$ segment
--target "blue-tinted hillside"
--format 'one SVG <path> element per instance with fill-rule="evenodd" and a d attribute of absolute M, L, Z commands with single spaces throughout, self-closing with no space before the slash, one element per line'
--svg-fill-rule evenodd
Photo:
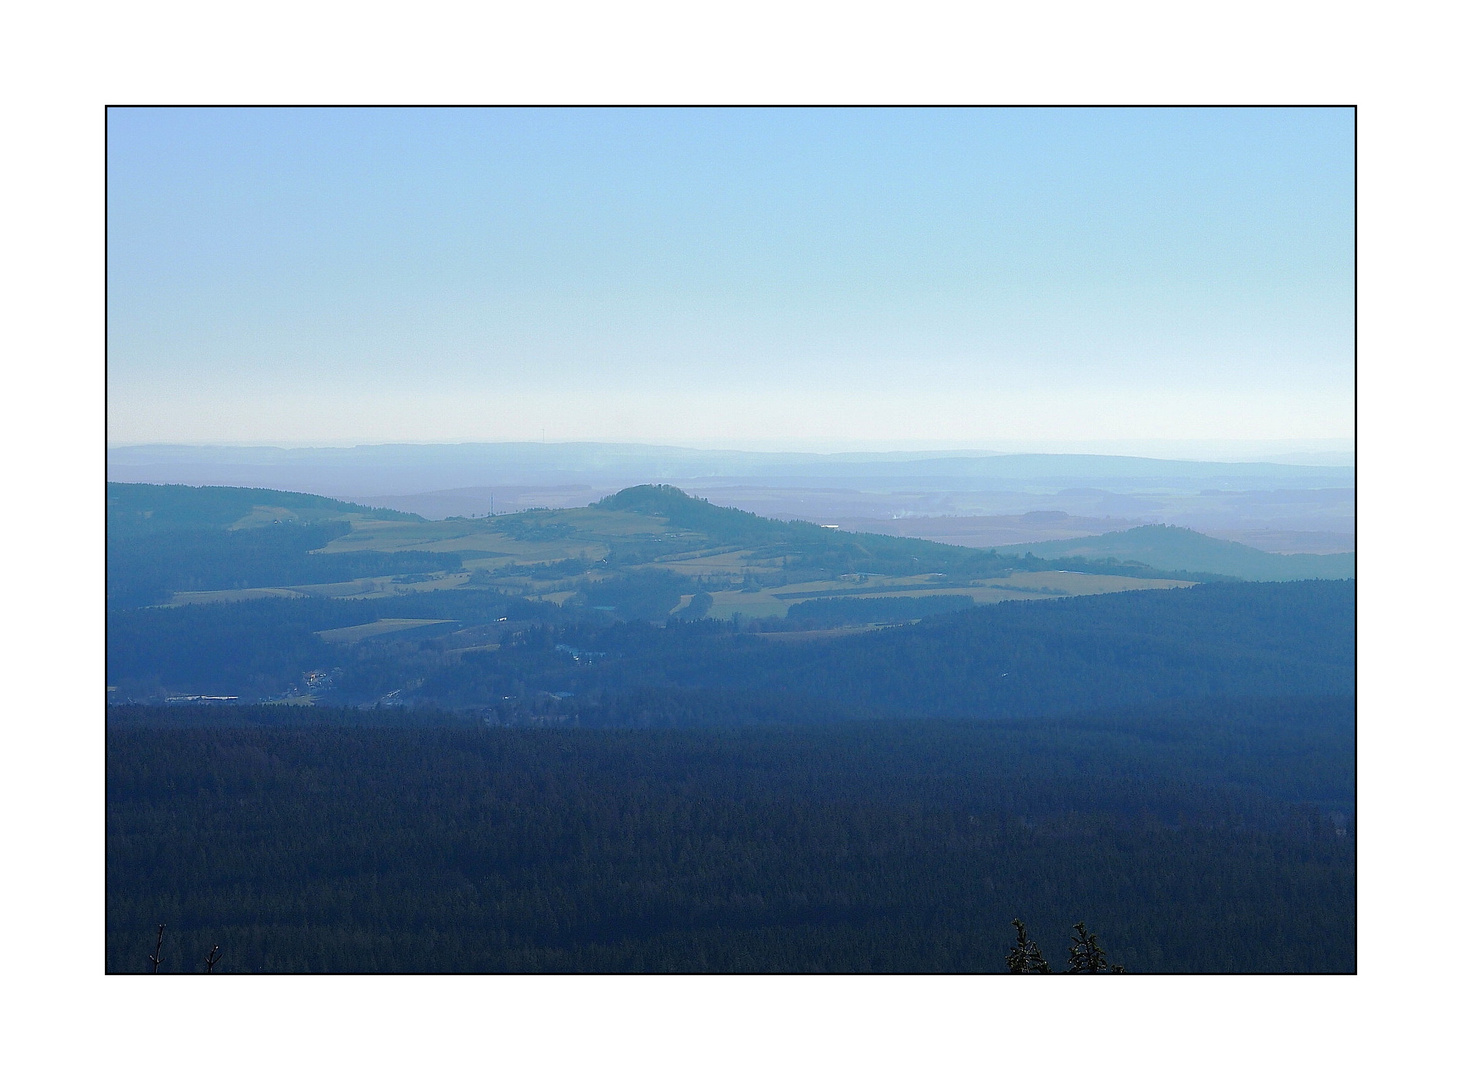
<path fill-rule="evenodd" d="M 1096 561 L 1107 559 L 1134 561 L 1174 574 L 1211 573 L 1251 581 L 1278 581 L 1355 578 L 1356 558 L 1354 553 L 1320 555 L 1306 554 L 1273 554 L 1232 541 L 1211 537 L 1189 529 L 1166 525 L 1149 525 L 1096 536 L 1005 546 L 995 550 L 1010 555 L 1032 555 L 1045 559 L 1083 558 Z"/>

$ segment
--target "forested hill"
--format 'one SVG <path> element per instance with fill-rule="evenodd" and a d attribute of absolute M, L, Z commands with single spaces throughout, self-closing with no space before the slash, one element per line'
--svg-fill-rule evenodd
<path fill-rule="evenodd" d="M 624 489 L 593 504 L 598 509 L 623 511 L 660 517 L 674 528 L 696 531 L 722 542 L 762 542 L 785 539 L 813 526 L 803 522 L 788 523 L 765 518 L 736 508 L 718 506 L 705 499 L 691 496 L 671 485 L 640 485 Z"/>
<path fill-rule="evenodd" d="M 461 568 L 460 557 L 422 552 L 382 554 L 319 555 L 314 551 L 350 531 L 354 522 L 421 522 L 420 516 L 378 509 L 307 494 L 262 489 L 107 483 L 107 609 L 163 604 L 178 590 L 266 587 L 341 581 L 372 574 L 438 572 Z"/>
<path fill-rule="evenodd" d="M 107 525 L 109 534 L 143 532 L 151 533 L 179 529 L 223 529 L 235 525 L 258 508 L 269 508 L 271 522 L 276 519 L 302 524 L 343 520 L 355 515 L 377 520 L 422 521 L 418 515 L 360 505 L 305 493 L 253 488 L 111 483 L 107 483 Z"/>
<path fill-rule="evenodd" d="M 1136 561 L 1173 574 L 1198 573 L 1218 574 L 1250 581 L 1278 581 L 1355 578 L 1356 558 L 1354 553 L 1320 555 L 1306 554 L 1275 554 L 1180 527 L 1167 525 L 1149 525 L 1103 535 L 1003 546 L 995 550 L 1013 556 L 1028 555 L 1045 559 L 1082 558 L 1097 560 L 1111 558 Z"/>
<path fill-rule="evenodd" d="M 593 504 L 593 510 L 623 511 L 663 521 L 670 528 L 696 533 L 719 545 L 746 545 L 789 559 L 788 565 L 816 566 L 837 572 L 914 573 L 924 570 L 960 574 L 996 573 L 1034 565 L 1060 567 L 1062 562 L 1031 561 L 932 541 L 870 533 L 843 532 L 804 521 L 782 521 L 715 504 L 669 485 L 640 485 L 620 491 Z M 1151 570 L 1133 567 L 1139 573 Z"/>
<path fill-rule="evenodd" d="M 1107 706 L 1208 697 L 1334 695 L 1354 694 L 1355 592 L 1351 582 L 1298 582 L 1282 584 L 1207 584 L 1184 590 L 1133 592 L 1031 603 L 1011 603 L 926 619 L 920 624 L 838 639 L 801 657 L 790 656 L 745 672 L 752 689 L 787 684 L 892 714 L 1013 716 L 1062 714 Z"/>
<path fill-rule="evenodd" d="M 1062 569 L 1080 572 L 1117 573 L 1139 579 L 1166 575 L 1140 560 L 1103 554 L 1095 559 L 1054 555 L 1034 557 L 872 532 L 852 532 L 808 522 L 771 519 L 734 508 L 719 506 L 669 485 L 643 485 L 627 488 L 592 505 L 593 510 L 623 511 L 663 520 L 668 527 L 697 533 L 718 543 L 753 546 L 791 558 L 795 564 L 877 573 L 915 573 L 923 570 L 959 575 L 1008 572 L 1013 569 Z M 1222 576 L 1198 571 L 1188 580 L 1214 580 Z"/>

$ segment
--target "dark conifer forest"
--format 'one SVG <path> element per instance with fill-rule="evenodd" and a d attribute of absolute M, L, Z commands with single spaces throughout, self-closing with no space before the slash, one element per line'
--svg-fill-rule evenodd
<path fill-rule="evenodd" d="M 477 522 L 432 522 L 290 493 L 117 485 L 109 510 L 106 970 L 149 972 L 159 925 L 167 927 L 159 973 L 212 972 L 1007 972 L 1017 918 L 1059 971 L 1077 923 L 1102 943 L 1075 942 L 1083 970 L 1157 972 L 1351 972 L 1356 967 L 1355 581 L 1162 581 L 1150 568 L 1055 564 L 764 520 L 658 488 L 632 489 L 593 508 Z"/>

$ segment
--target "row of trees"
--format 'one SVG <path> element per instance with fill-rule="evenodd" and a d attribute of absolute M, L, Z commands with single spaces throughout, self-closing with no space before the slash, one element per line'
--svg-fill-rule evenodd
<path fill-rule="evenodd" d="M 561 626 L 505 643 L 503 650 L 467 654 L 461 663 L 443 664 L 421 683 L 416 698 L 451 706 L 472 706 L 519 695 L 519 690 L 576 693 L 641 686 L 715 688 L 788 693 L 897 715 L 1028 716 L 1079 712 L 1143 701 L 1206 697 L 1336 695 L 1354 692 L 1354 585 L 1348 581 L 1219 585 L 990 606 L 926 618 L 916 625 L 798 644 L 742 633 L 722 622 Z M 577 664 L 555 644 L 603 655 L 595 665 Z"/>
<path fill-rule="evenodd" d="M 1087 931 L 1083 922 L 1074 925 L 1076 932 L 1069 950 L 1067 974 L 1124 974 L 1123 966 L 1110 964 L 1095 935 Z M 1018 919 L 1012 923 L 1017 932 L 1017 942 L 1005 959 L 1009 974 L 1052 974 L 1052 970 L 1036 943 L 1029 938 L 1024 923 Z M 152 974 L 157 974 L 164 961 L 162 952 L 165 924 L 158 924 L 155 948 L 148 956 Z M 220 946 L 215 943 L 204 959 L 204 973 L 212 974 L 221 956 Z"/>
<path fill-rule="evenodd" d="M 1124 967 L 1109 962 L 1095 935 L 1087 930 L 1083 922 L 1078 922 L 1073 928 L 1076 932 L 1069 947 L 1067 974 L 1126 974 Z M 1024 922 L 1016 918 L 1012 923 L 1017 933 L 1017 942 L 1005 958 L 1009 974 L 1053 974 L 1052 968 L 1043 956 L 1039 946 L 1029 938 Z"/>

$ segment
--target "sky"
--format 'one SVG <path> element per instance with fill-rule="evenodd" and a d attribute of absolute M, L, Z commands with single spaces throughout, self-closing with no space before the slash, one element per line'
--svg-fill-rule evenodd
<path fill-rule="evenodd" d="M 1246 444 L 1326 449 L 1349 444 L 1354 432 L 1354 129 L 1351 109 L 432 110 L 110 109 L 107 127 L 108 442 L 297 445 L 482 441 L 613 441 L 759 449 L 1075 448 Z"/>

